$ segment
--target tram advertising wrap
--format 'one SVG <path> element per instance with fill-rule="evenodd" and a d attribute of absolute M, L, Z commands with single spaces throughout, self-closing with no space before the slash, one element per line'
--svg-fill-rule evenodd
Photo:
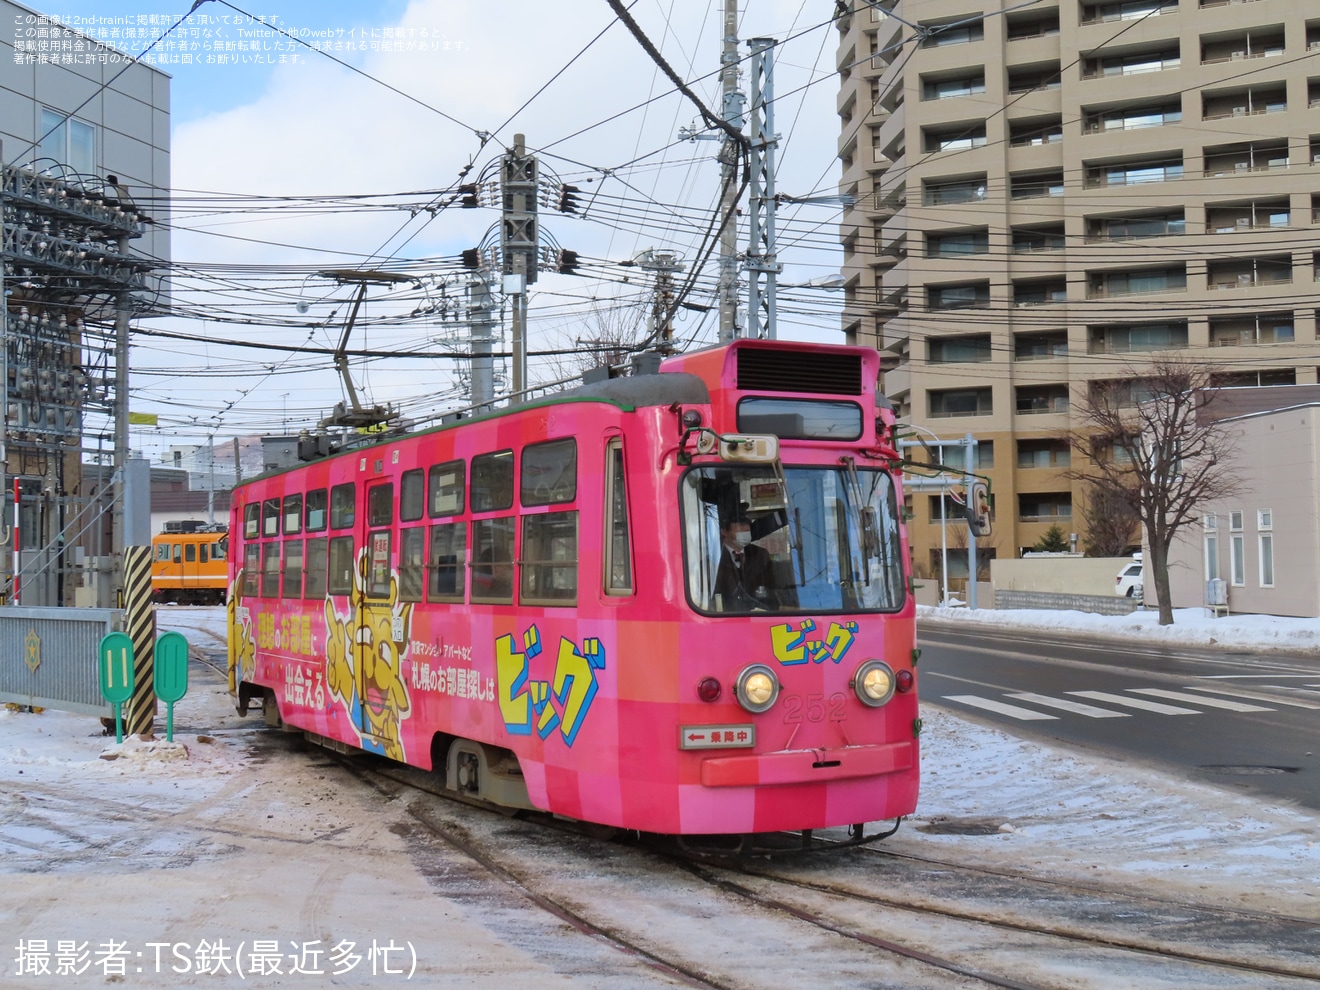
<path fill-rule="evenodd" d="M 860 824 L 905 816 L 916 808 L 919 766 L 914 616 L 892 411 L 876 394 L 879 357 L 874 349 L 741 339 L 727 346 L 671 357 L 654 374 L 604 381 L 506 410 L 346 450 L 244 483 L 233 494 L 229 550 L 230 684 L 240 711 L 259 704 L 269 718 L 331 745 L 359 748 L 438 773 L 449 788 L 485 800 L 653 834 L 743 834 Z"/>

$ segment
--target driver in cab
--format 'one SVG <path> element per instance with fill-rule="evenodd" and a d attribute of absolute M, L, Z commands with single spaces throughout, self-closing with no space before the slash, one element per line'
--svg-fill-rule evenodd
<path fill-rule="evenodd" d="M 752 542 L 750 524 L 744 516 L 732 516 L 720 529 L 721 553 L 714 586 L 716 611 L 745 611 L 776 608 L 769 591 L 774 587 L 772 559 L 769 552 Z"/>

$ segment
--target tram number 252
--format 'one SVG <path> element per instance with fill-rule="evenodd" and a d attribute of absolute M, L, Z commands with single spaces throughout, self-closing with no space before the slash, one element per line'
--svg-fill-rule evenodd
<path fill-rule="evenodd" d="M 782 702 L 785 706 L 784 723 L 790 723 L 831 721 L 838 722 L 846 720 L 846 694 L 836 693 L 828 696 L 817 694 L 784 696 Z"/>

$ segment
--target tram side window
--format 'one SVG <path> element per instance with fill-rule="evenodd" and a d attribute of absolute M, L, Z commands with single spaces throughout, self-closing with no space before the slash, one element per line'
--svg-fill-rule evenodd
<path fill-rule="evenodd" d="M 431 518 L 454 515 L 463 512 L 464 500 L 465 464 L 461 459 L 431 466 L 428 475 L 429 494 L 428 513 Z"/>
<path fill-rule="evenodd" d="M 184 558 L 187 563 L 196 563 L 197 559 L 197 548 L 196 544 L 188 544 L 184 546 Z"/>
<path fill-rule="evenodd" d="M 279 535 L 280 513 L 280 499 L 270 499 L 263 502 L 262 515 L 262 537 L 273 537 Z"/>
<path fill-rule="evenodd" d="M 291 540 L 284 543 L 285 551 L 283 589 L 282 598 L 299 598 L 302 594 L 304 558 L 304 544 L 302 540 Z"/>
<path fill-rule="evenodd" d="M 209 562 L 208 544 L 203 543 L 198 546 L 199 561 L 201 564 L 205 564 Z"/>
<path fill-rule="evenodd" d="M 392 525 L 394 518 L 394 483 L 384 483 L 375 485 L 368 489 L 367 506 L 368 525 L 375 527 Z"/>
<path fill-rule="evenodd" d="M 329 566 L 328 593 L 332 595 L 349 595 L 353 588 L 354 553 L 353 538 L 349 536 L 331 538 L 329 542 L 328 562 Z"/>
<path fill-rule="evenodd" d="M 168 563 L 170 560 L 170 543 L 157 543 L 155 550 L 155 558 L 157 562 Z"/>
<path fill-rule="evenodd" d="M 244 509 L 244 539 L 254 539 L 260 537 L 260 518 L 261 504 L 257 502 L 246 505 Z"/>
<path fill-rule="evenodd" d="M 256 596 L 259 590 L 260 556 L 261 543 L 247 543 L 244 548 L 244 564 L 242 589 L 244 596 Z"/>
<path fill-rule="evenodd" d="M 536 506 L 572 502 L 576 496 L 576 443 L 573 438 L 529 445 L 523 450 L 520 492 L 521 503 L 525 506 Z"/>
<path fill-rule="evenodd" d="M 311 600 L 320 600 L 326 596 L 327 586 L 327 562 L 328 540 L 324 537 L 307 539 L 305 553 L 305 573 L 303 591 L 303 598 Z"/>
<path fill-rule="evenodd" d="M 511 604 L 513 599 L 513 573 L 514 521 L 513 516 L 472 521 L 472 538 L 473 560 L 471 564 L 472 601 L 478 602 Z"/>
<path fill-rule="evenodd" d="M 391 556 L 392 534 L 389 530 L 372 531 L 368 537 L 368 573 L 367 596 L 375 598 L 386 598 L 390 595 L 392 579 Z"/>
<path fill-rule="evenodd" d="M 471 497 L 471 511 L 476 512 L 496 511 L 511 508 L 513 503 L 513 450 L 506 450 L 477 456 L 472 459 Z"/>
<path fill-rule="evenodd" d="M 328 490 L 323 488 L 310 491 L 306 494 L 305 507 L 305 522 L 304 527 L 307 532 L 317 532 L 325 530 L 327 522 Z"/>
<path fill-rule="evenodd" d="M 330 520 L 331 529 L 341 529 L 353 527 L 355 520 L 355 491 L 352 482 L 335 486 L 331 489 Z"/>
<path fill-rule="evenodd" d="M 299 494 L 286 496 L 283 501 L 283 534 L 288 535 L 295 535 L 301 532 L 302 524 L 302 514 L 303 496 Z"/>
<path fill-rule="evenodd" d="M 182 563 L 182 544 L 173 544 L 173 554 L 172 559 L 174 563 Z"/>
<path fill-rule="evenodd" d="M 608 595 L 625 595 L 633 593 L 633 585 L 630 537 L 622 441 L 616 438 L 611 440 L 606 448 L 606 554 L 604 564 L 605 590 Z"/>
<path fill-rule="evenodd" d="M 430 542 L 428 598 L 433 601 L 462 601 L 465 593 L 466 533 L 465 523 L 436 524 L 430 527 Z"/>
<path fill-rule="evenodd" d="M 425 505 L 425 480 L 422 468 L 403 472 L 400 482 L 399 517 L 401 521 L 415 521 L 422 518 Z"/>
<path fill-rule="evenodd" d="M 211 558 L 215 561 L 221 561 L 227 559 L 228 536 L 225 536 L 210 545 Z"/>
<path fill-rule="evenodd" d="M 273 598 L 279 596 L 280 574 L 280 556 L 281 544 L 277 542 L 267 542 L 262 545 L 261 597 Z"/>
<path fill-rule="evenodd" d="M 522 557 L 520 600 L 526 603 L 540 603 L 558 605 L 575 605 L 577 597 L 578 539 L 577 532 L 578 514 L 575 510 L 523 516 Z"/>
<path fill-rule="evenodd" d="M 401 531 L 400 536 L 399 567 L 399 599 L 407 601 L 422 601 L 423 591 L 425 556 L 425 527 L 414 527 Z"/>

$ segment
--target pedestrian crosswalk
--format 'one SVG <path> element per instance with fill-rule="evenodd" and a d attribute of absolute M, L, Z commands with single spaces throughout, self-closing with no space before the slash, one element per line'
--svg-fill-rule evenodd
<path fill-rule="evenodd" d="M 1258 691 L 1240 693 L 1217 687 L 1190 686 L 1182 690 L 1148 687 L 1124 688 L 1121 692 L 1093 690 L 1066 691 L 1057 696 L 1028 692 L 1007 692 L 994 696 L 971 694 L 955 694 L 939 696 L 940 700 L 995 713 L 1022 721 L 1054 720 L 1062 717 L 1054 711 L 1095 719 L 1132 717 L 1134 713 L 1145 712 L 1171 716 L 1187 716 L 1203 714 L 1207 710 L 1253 713 L 1276 711 L 1281 706 L 1320 709 L 1320 704 L 1300 694 L 1285 699 Z"/>

